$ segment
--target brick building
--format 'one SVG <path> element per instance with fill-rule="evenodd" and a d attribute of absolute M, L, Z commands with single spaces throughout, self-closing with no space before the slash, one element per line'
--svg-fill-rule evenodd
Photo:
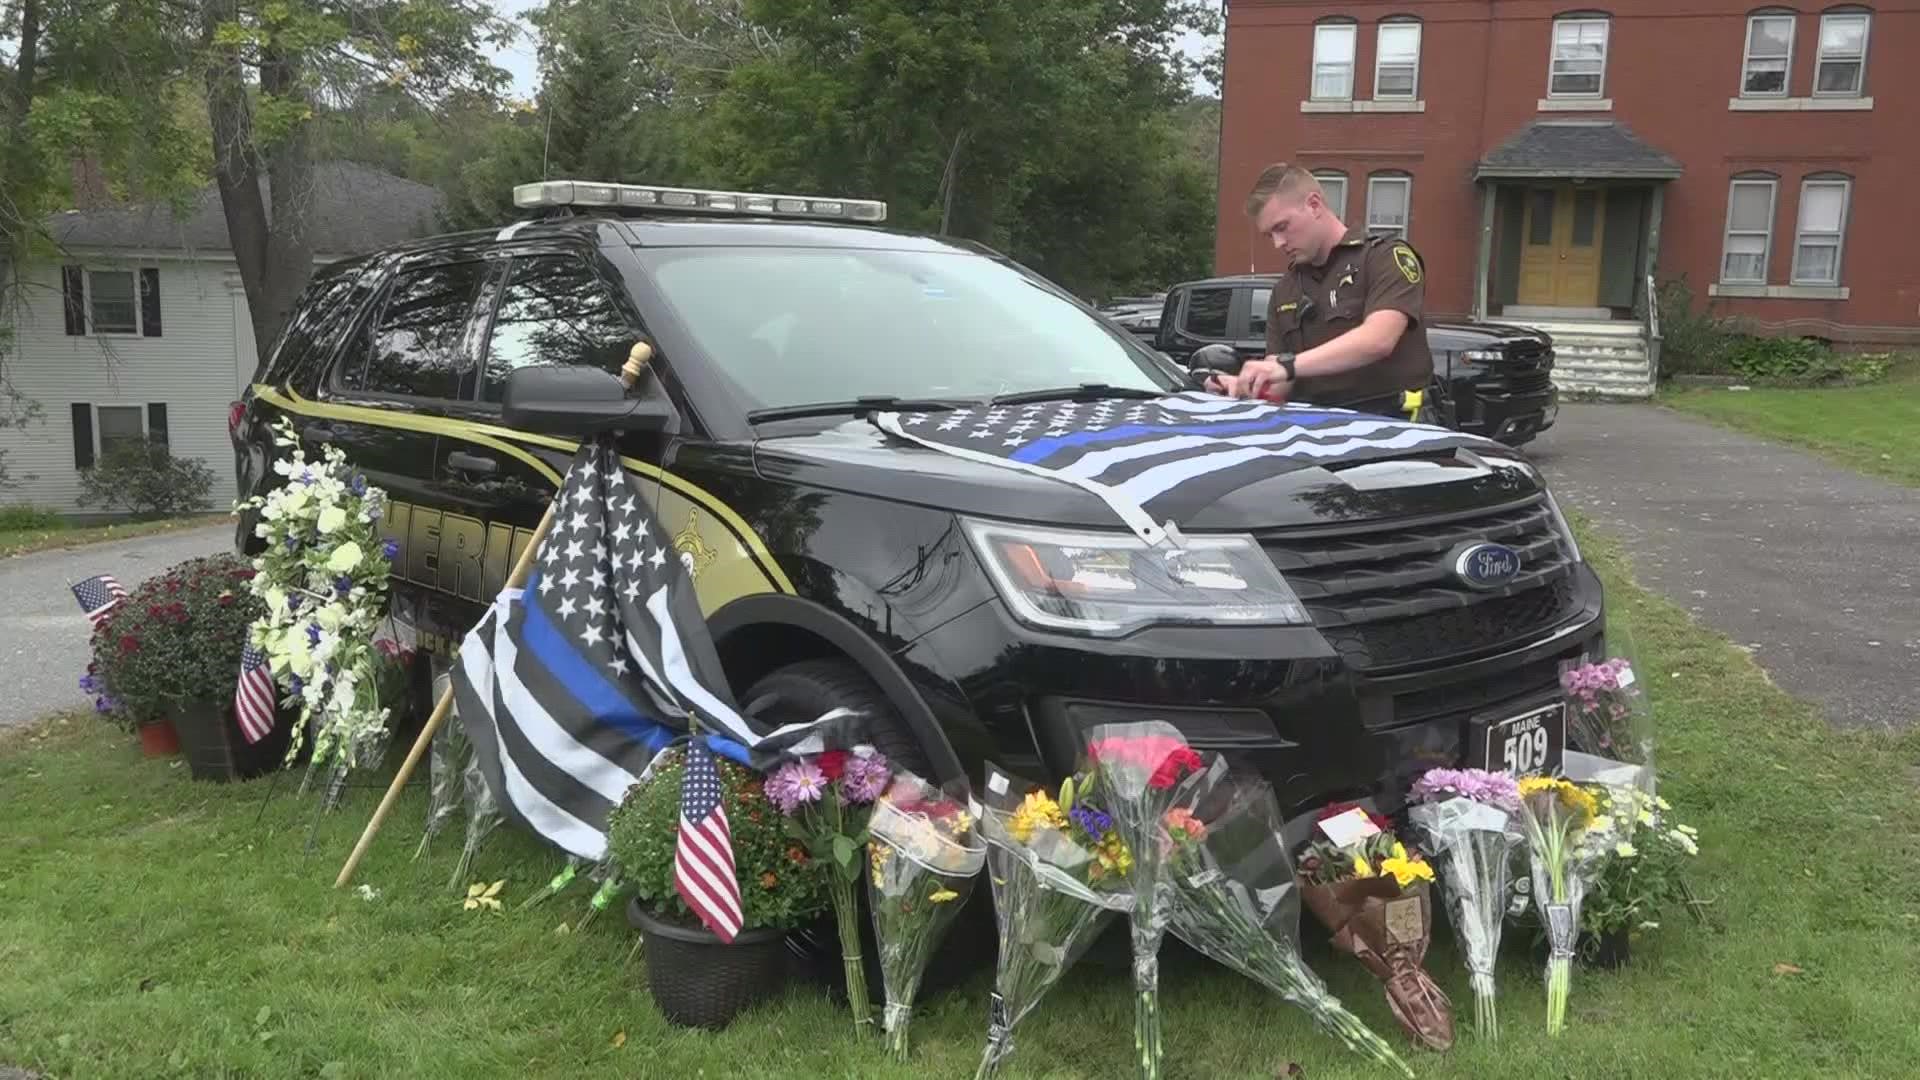
<path fill-rule="evenodd" d="M 1560 338 L 1569 382 L 1644 393 L 1659 341 L 1647 283 L 1684 275 L 1700 302 L 1766 330 L 1861 344 L 1920 344 L 1920 112 L 1920 4 L 1760 6 L 1729 0 L 1622 0 L 1602 9 L 1531 0 L 1229 0 L 1216 262 L 1220 272 L 1279 271 L 1279 260 L 1241 214 L 1246 189 L 1265 164 L 1290 159 L 1314 170 L 1346 222 L 1406 235 L 1427 259 L 1430 311 L 1544 325 Z"/>

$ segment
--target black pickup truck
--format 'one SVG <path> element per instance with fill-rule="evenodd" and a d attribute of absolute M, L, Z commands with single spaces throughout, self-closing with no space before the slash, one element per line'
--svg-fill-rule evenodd
<path fill-rule="evenodd" d="M 1434 362 L 1434 380 L 1428 394 L 1433 422 L 1518 447 L 1553 425 L 1557 414 L 1557 393 L 1550 379 L 1555 355 L 1551 338 L 1543 332 L 1518 326 L 1480 323 L 1430 323 L 1425 327 Z M 1156 348 L 1182 367 L 1196 350 L 1211 344 L 1229 344 L 1244 356 L 1253 357 L 1265 354 L 1265 320 L 1274 277 L 1242 274 L 1187 282 L 1169 287 L 1152 339 Z"/>

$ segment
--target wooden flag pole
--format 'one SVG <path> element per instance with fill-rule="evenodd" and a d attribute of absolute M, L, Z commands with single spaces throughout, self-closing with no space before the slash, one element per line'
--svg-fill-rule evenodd
<path fill-rule="evenodd" d="M 334 887 L 339 888 L 348 883 L 412 774 L 430 746 L 433 737 L 452 710 L 453 692 L 451 685 L 442 694 L 334 882 Z M 536 553 L 553 525 L 558 495 L 556 491 L 556 502 L 550 503 L 532 536 L 512 568 L 506 588 L 522 587 L 530 574 Z M 651 347 L 644 342 L 636 342 L 619 375 L 628 390 L 637 383 L 652 355 Z"/>

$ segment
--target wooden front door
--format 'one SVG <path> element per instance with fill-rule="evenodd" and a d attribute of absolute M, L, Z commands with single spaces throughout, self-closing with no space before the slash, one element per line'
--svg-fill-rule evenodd
<path fill-rule="evenodd" d="M 1573 307 L 1598 306 L 1604 202 L 1601 190 L 1588 184 L 1530 188 L 1526 194 L 1517 303 L 1527 305 Z"/>

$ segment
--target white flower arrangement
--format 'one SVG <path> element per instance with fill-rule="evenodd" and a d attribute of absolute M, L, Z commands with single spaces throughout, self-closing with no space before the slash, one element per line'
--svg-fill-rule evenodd
<path fill-rule="evenodd" d="M 306 727 L 315 725 L 313 759 L 316 766 L 335 756 L 351 769 L 358 753 L 384 734 L 390 710 L 381 704 L 380 677 L 383 658 L 375 646 L 375 630 L 386 612 L 388 575 L 397 546 L 378 535 L 387 496 L 351 467 L 339 447 L 325 446 L 320 462 L 309 460 L 290 421 L 283 417 L 274 427 L 275 439 L 292 451 L 272 466 L 287 482 L 264 496 L 251 497 L 235 507 L 260 511 L 254 534 L 267 543 L 253 562 L 256 573 L 249 586 L 267 604 L 267 612 L 251 629 L 251 642 L 267 656 L 277 685 L 287 690 L 286 702 L 300 701 L 301 718 L 288 751 L 288 761 L 298 754 Z"/>

